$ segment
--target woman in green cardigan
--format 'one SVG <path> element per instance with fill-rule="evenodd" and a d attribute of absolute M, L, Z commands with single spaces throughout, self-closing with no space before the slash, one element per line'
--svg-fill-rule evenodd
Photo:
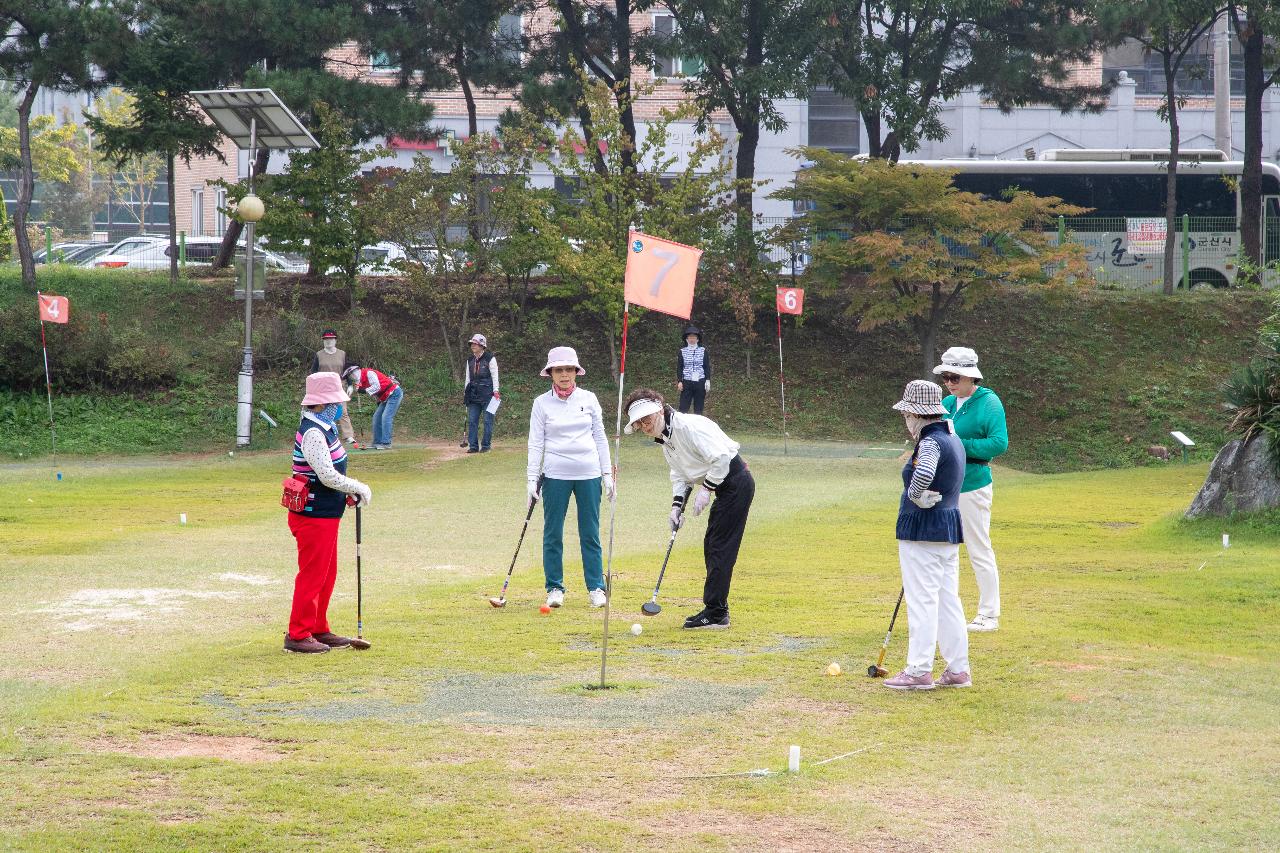
<path fill-rule="evenodd" d="M 965 450 L 966 466 L 959 501 L 964 543 L 979 589 L 979 602 L 976 616 L 968 626 L 969 631 L 994 631 L 998 629 L 1000 613 L 999 575 L 990 536 L 990 523 L 993 491 L 990 461 L 1008 449 L 1008 437 L 1004 408 L 998 396 L 988 388 L 981 386 L 982 374 L 978 368 L 978 356 L 974 350 L 966 347 L 951 347 L 943 354 L 942 363 L 933 369 L 950 394 L 942 402 Z"/>

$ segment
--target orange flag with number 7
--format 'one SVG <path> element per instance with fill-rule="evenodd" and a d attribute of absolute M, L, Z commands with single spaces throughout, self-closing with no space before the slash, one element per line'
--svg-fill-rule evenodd
<path fill-rule="evenodd" d="M 702 250 L 632 231 L 628 235 L 627 261 L 624 282 L 624 298 L 629 303 L 685 319 L 691 316 L 695 283 Z"/>

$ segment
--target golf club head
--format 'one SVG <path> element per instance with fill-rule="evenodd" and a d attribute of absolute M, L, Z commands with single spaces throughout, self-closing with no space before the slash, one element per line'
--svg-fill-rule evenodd
<path fill-rule="evenodd" d="M 656 615 L 660 613 L 662 609 L 660 605 L 655 601 L 651 600 L 644 603 L 641 608 L 642 612 L 646 615 Z"/>
<path fill-rule="evenodd" d="M 351 641 L 351 648 L 358 650 L 367 650 L 371 648 L 371 644 L 369 641 L 362 638 L 353 638 Z"/>
<path fill-rule="evenodd" d="M 505 597 L 490 597 L 488 600 L 492 607 L 497 608 L 501 608 L 505 607 L 506 603 Z"/>
<path fill-rule="evenodd" d="M 872 678 L 881 678 L 889 676 L 888 670 L 882 667 L 872 664 L 874 665 L 868 666 L 867 675 Z"/>

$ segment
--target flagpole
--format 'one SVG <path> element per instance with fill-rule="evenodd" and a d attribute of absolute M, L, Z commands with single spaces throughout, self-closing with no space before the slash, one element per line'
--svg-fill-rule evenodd
<path fill-rule="evenodd" d="M 51 430 L 51 446 L 54 463 L 56 468 L 56 429 L 52 404 L 50 372 L 47 351 L 47 344 L 45 334 L 45 323 L 41 317 L 40 324 L 44 369 L 46 376 L 46 387 L 50 426 Z M 38 291 L 38 304 L 41 295 Z"/>
<path fill-rule="evenodd" d="M 785 380 L 783 368 L 783 351 L 781 329 L 781 316 L 780 309 L 776 309 L 777 323 L 777 335 L 779 359 L 779 371 L 781 395 L 781 404 L 783 425 L 784 445 L 784 456 L 788 454 L 788 435 L 786 421 L 785 390 Z"/>
<path fill-rule="evenodd" d="M 606 688 L 607 650 L 612 590 L 612 560 L 614 541 L 616 510 L 616 490 L 618 486 L 618 465 L 620 458 L 620 447 L 622 406 L 625 383 L 625 373 L 629 319 L 629 303 L 624 300 L 624 306 L 621 345 L 618 396 L 614 443 L 614 472 L 615 494 L 610 503 L 609 537 L 606 567 L 606 598 L 604 612 L 602 650 L 600 678 L 600 689 Z"/>

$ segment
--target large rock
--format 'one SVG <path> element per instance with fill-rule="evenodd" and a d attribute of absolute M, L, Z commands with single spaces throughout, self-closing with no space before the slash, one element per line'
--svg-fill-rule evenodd
<path fill-rule="evenodd" d="M 1215 457 L 1204 484 L 1194 499 L 1185 517 L 1191 519 L 1209 516 L 1226 516 L 1236 512 L 1252 512 L 1280 506 L 1280 481 L 1264 436 L 1256 435 L 1246 442 L 1237 439 L 1226 444 Z"/>

